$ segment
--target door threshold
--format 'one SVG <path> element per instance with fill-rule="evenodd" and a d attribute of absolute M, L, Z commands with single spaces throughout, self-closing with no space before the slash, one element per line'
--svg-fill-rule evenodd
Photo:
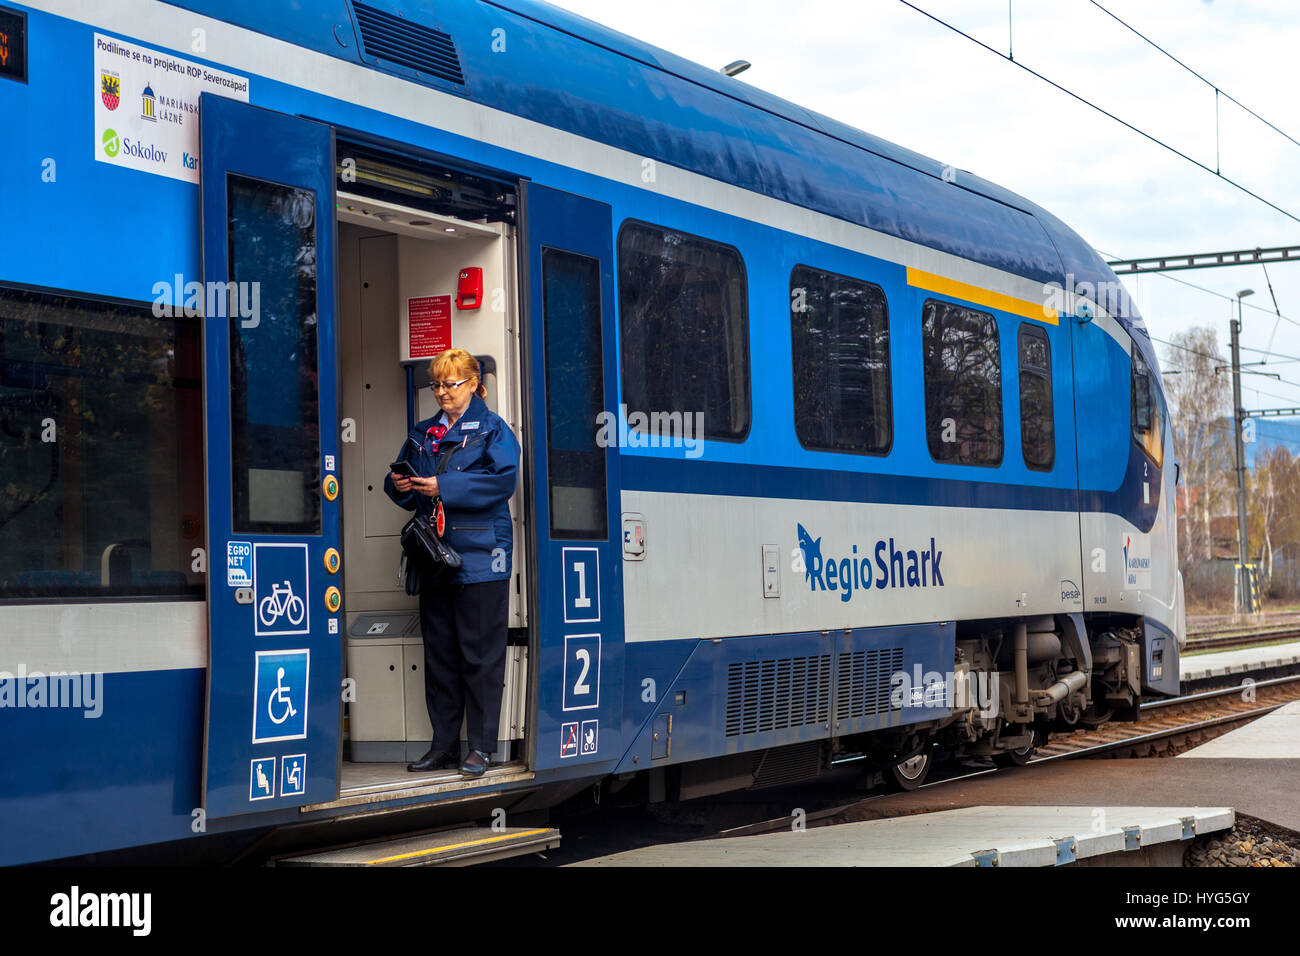
<path fill-rule="evenodd" d="M 461 775 L 454 768 L 426 773 L 410 773 L 404 763 L 353 763 L 344 761 L 340 774 L 340 792 L 337 800 L 300 807 L 302 813 L 449 793 L 468 792 L 527 781 L 535 777 L 522 760 L 489 766 L 481 777 L 472 778 Z"/>
<path fill-rule="evenodd" d="M 314 852 L 278 860 L 275 866 L 378 867 L 444 866 L 466 866 L 540 852 L 560 846 L 560 831 L 547 827 L 530 828 L 516 827 L 499 831 L 492 828 L 471 826 L 335 849 Z"/>

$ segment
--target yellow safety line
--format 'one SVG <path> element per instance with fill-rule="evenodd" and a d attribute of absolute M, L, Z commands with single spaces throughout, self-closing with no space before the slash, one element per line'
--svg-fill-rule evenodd
<path fill-rule="evenodd" d="M 1044 303 L 1037 303 L 993 291 L 914 268 L 907 267 L 907 283 L 912 286 L 945 295 L 1053 325 L 1059 325 L 1057 311 Z"/>
<path fill-rule="evenodd" d="M 457 844 L 438 847 L 391 856 L 375 860 L 368 861 L 366 865 L 372 865 L 417 857 L 457 849 L 546 833 L 548 828 L 541 828 L 532 830 L 480 839 Z"/>

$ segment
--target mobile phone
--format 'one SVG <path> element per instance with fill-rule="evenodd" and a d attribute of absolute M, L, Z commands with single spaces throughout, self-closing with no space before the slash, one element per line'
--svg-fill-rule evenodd
<path fill-rule="evenodd" d="M 416 473 L 408 461 L 403 460 L 390 463 L 390 470 L 394 473 L 407 478 L 412 478 L 417 477 Z"/>

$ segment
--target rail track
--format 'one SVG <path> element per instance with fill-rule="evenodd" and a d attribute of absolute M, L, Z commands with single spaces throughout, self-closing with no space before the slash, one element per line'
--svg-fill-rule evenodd
<path fill-rule="evenodd" d="M 1291 624 L 1274 627 L 1249 630 L 1202 631 L 1189 633 L 1187 643 L 1183 650 L 1184 655 L 1191 652 L 1254 646 L 1269 643 L 1280 643 L 1300 640 L 1300 625 Z"/>
<path fill-rule="evenodd" d="M 1172 754 L 1205 741 L 1300 698 L 1300 674 L 1231 686 L 1142 704 L 1140 721 L 1106 724 L 1094 730 L 1082 730 L 1066 735 L 1054 735 L 1030 763 L 1073 757 L 1136 757 Z"/>

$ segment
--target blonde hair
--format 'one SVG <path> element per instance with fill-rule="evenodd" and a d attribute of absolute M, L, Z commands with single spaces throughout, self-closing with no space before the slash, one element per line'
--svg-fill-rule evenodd
<path fill-rule="evenodd" d="M 434 357 L 429 363 L 429 374 L 432 381 L 451 381 L 470 378 L 476 379 L 475 391 L 480 398 L 486 398 L 487 391 L 482 379 L 480 364 L 476 358 L 466 350 L 453 348 L 445 350 Z"/>

